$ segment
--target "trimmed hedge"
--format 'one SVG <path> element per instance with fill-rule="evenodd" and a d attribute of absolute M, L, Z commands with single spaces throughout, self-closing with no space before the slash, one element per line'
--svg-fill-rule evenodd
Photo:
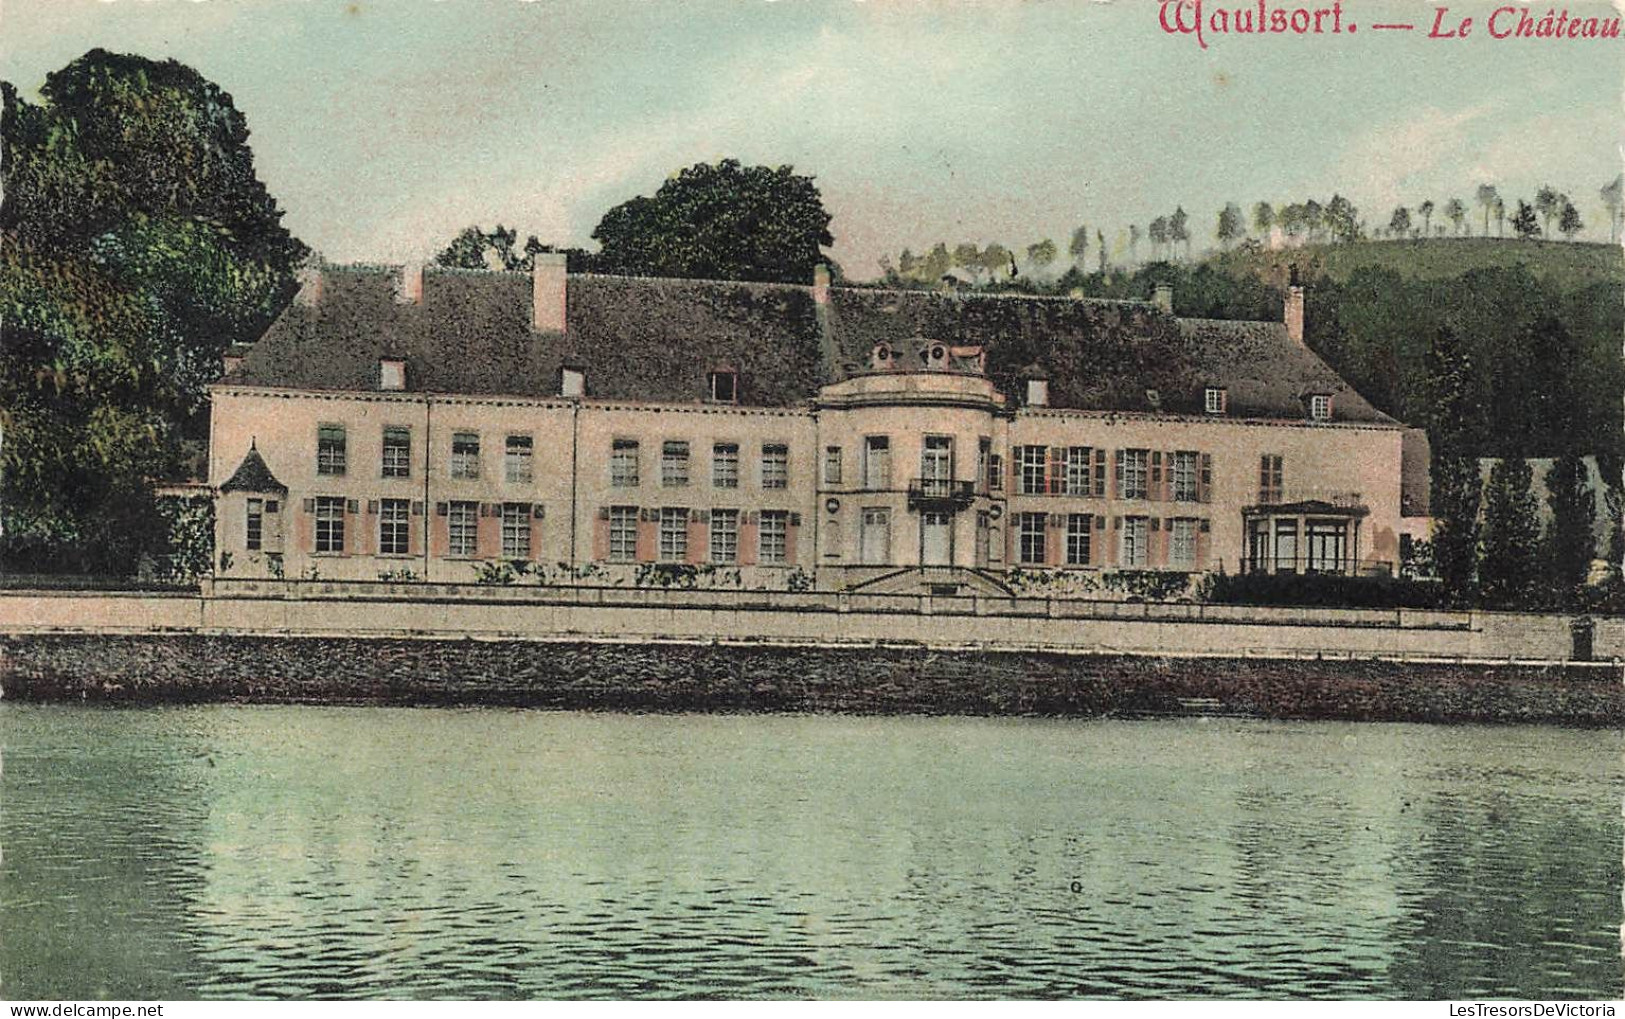
<path fill-rule="evenodd" d="M 1311 606 L 1353 608 L 1439 608 L 1447 606 L 1442 586 L 1435 581 L 1388 577 L 1360 577 L 1318 574 L 1222 574 L 1208 576 L 1200 591 L 1201 600 L 1213 603 L 1282 606 Z"/>

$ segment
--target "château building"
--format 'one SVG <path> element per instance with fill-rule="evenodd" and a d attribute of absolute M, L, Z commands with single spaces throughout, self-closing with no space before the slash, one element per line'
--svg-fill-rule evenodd
<path fill-rule="evenodd" d="M 234 351 L 212 394 L 210 483 L 217 493 L 218 576 L 469 582 L 505 562 L 572 583 L 646 583 L 658 564 L 713 566 L 712 580 L 739 586 L 1004 591 L 1014 575 L 1086 578 L 1126 570 L 1387 573 L 1396 569 L 1403 535 L 1425 535 L 1426 441 L 1373 407 L 1303 344 L 1304 293 L 1292 287 L 1282 323 L 1176 319 L 1167 290 L 1151 303 L 835 287 L 821 270 L 808 286 L 567 274 L 562 256 L 539 255 L 533 273 L 331 267 L 305 273 L 297 298 L 257 343 Z"/>

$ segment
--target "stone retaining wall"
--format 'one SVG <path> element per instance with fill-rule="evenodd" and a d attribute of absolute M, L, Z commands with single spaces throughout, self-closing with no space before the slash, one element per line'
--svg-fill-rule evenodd
<path fill-rule="evenodd" d="M 1142 604 L 1066 600 L 811 593 L 267 581 L 215 585 L 211 596 L 72 592 L 11 592 L 0 594 L 0 634 L 51 633 L 149 634 L 166 633 L 514 638 L 540 640 L 586 639 L 728 641 L 834 645 L 902 643 L 944 648 L 1035 649 L 1172 656 L 1380 657 L 1423 660 L 1556 662 L 1574 656 L 1569 616 L 1509 613 L 1290 608 L 1185 604 Z M 1625 619 L 1596 619 L 1593 657 L 1625 661 Z"/>
<path fill-rule="evenodd" d="M 1534 667 L 1364 661 L 1180 658 L 879 648 L 775 647 L 703 644 L 276 637 L 35 635 L 0 638 L 0 683 L 8 700 L 134 703 L 222 701 L 423 704 L 485 704 L 616 710 L 784 711 L 1091 716 L 1196 713 L 1290 718 L 1472 722 L 1538 722 L 1614 727 L 1625 721 L 1625 690 L 1615 669 L 1573 666 Z"/>

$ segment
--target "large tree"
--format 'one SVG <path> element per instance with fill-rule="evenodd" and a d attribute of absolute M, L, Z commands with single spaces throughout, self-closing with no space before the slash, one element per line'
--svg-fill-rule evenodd
<path fill-rule="evenodd" d="M 1531 490 L 1532 472 L 1529 462 L 1521 457 L 1509 457 L 1498 461 L 1492 469 L 1484 498 L 1484 516 L 1481 560 L 1479 569 L 1481 593 L 1485 604 L 1497 607 L 1515 607 L 1529 604 L 1536 592 L 1538 582 L 1540 531 L 1536 500 Z"/>
<path fill-rule="evenodd" d="M 1565 197 L 1549 184 L 1541 186 L 1537 191 L 1534 206 L 1542 219 L 1543 231 L 1548 237 L 1551 232 L 1551 220 L 1561 212 Z"/>
<path fill-rule="evenodd" d="M 202 434 L 207 385 L 217 378 L 227 346 L 256 339 L 292 293 L 293 268 L 309 251 L 280 225 L 281 213 L 254 171 L 246 122 L 229 95 L 185 65 L 93 50 L 46 78 L 37 104 L 23 100 L 11 84 L 1 82 L 4 202 L 0 204 L 0 421 L 6 432 L 0 465 L 8 560 L 14 565 L 122 572 L 143 552 L 162 551 L 150 482 L 179 470 L 183 436 Z"/>
<path fill-rule="evenodd" d="M 1241 208 L 1235 203 L 1227 203 L 1220 212 L 1218 216 L 1216 235 L 1222 247 L 1226 250 L 1237 240 L 1245 235 L 1246 227 Z"/>
<path fill-rule="evenodd" d="M 1169 239 L 1173 244 L 1184 243 L 1187 259 L 1190 254 L 1190 234 L 1188 228 L 1188 217 L 1181 205 L 1177 206 L 1175 212 L 1168 218 Z"/>
<path fill-rule="evenodd" d="M 1541 236 L 1541 229 L 1536 220 L 1536 213 L 1534 208 L 1524 201 L 1519 199 L 1512 221 L 1516 235 L 1522 239 L 1531 239 Z"/>
<path fill-rule="evenodd" d="M 831 220 L 812 177 L 794 174 L 792 167 L 743 166 L 738 160 L 726 159 L 716 164 L 702 163 L 688 167 L 666 181 L 652 198 L 640 196 L 608 210 L 591 235 L 602 245 L 599 261 L 606 270 L 638 275 L 799 283 L 810 282 L 815 266 L 827 260 L 821 249 L 834 242 L 827 228 Z"/>
<path fill-rule="evenodd" d="M 1563 602 L 1570 601 L 1587 578 L 1595 548 L 1593 531 L 1595 524 L 1594 500 L 1588 485 L 1588 471 L 1584 460 L 1578 452 L 1569 450 L 1555 460 L 1545 475 L 1551 518 L 1545 560 L 1556 596 Z"/>
<path fill-rule="evenodd" d="M 1432 449 L 1431 476 L 1431 508 L 1435 521 L 1433 546 L 1435 566 L 1450 599 L 1458 604 L 1469 599 L 1474 586 L 1481 488 L 1476 449 L 1481 414 L 1472 388 L 1473 365 L 1458 332 L 1448 325 L 1438 331 L 1427 356 L 1432 410 L 1429 432 Z"/>
<path fill-rule="evenodd" d="M 1475 195 L 1476 201 L 1484 209 L 1484 235 L 1488 235 L 1489 220 L 1500 200 L 1497 188 L 1492 184 L 1486 183 L 1478 186 Z"/>
<path fill-rule="evenodd" d="M 1453 233 L 1460 235 L 1466 216 L 1466 208 L 1463 202 L 1458 198 L 1451 198 L 1444 208 L 1445 216 L 1453 223 Z"/>
<path fill-rule="evenodd" d="M 1623 210 L 1625 210 L 1625 174 L 1621 174 L 1600 189 L 1599 194 L 1610 214 L 1610 241 L 1618 240 L 1619 227 Z"/>

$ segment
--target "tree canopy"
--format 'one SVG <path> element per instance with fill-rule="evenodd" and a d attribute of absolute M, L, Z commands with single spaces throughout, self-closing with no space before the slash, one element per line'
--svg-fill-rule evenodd
<path fill-rule="evenodd" d="M 828 228 L 831 219 L 812 177 L 794 174 L 792 167 L 747 166 L 728 158 L 716 164 L 698 163 L 669 178 L 652 197 L 639 196 L 610 209 L 602 218 L 591 236 L 603 246 L 598 261 L 606 271 L 640 275 L 798 283 L 810 282 L 815 265 L 828 261 L 820 249 L 834 242 Z"/>
<path fill-rule="evenodd" d="M 202 432 L 207 385 L 217 379 L 226 347 L 257 338 L 292 293 L 294 267 L 309 251 L 280 224 L 282 213 L 254 172 L 246 122 L 226 92 L 182 64 L 92 50 L 47 78 L 38 104 L 24 101 L 10 83 L 1 83 L 4 199 L 0 204 L 0 421 L 7 435 L 0 457 L 8 559 L 110 571 L 127 570 L 138 553 L 151 550 L 156 517 L 149 483 L 179 470 L 183 436 Z"/>

